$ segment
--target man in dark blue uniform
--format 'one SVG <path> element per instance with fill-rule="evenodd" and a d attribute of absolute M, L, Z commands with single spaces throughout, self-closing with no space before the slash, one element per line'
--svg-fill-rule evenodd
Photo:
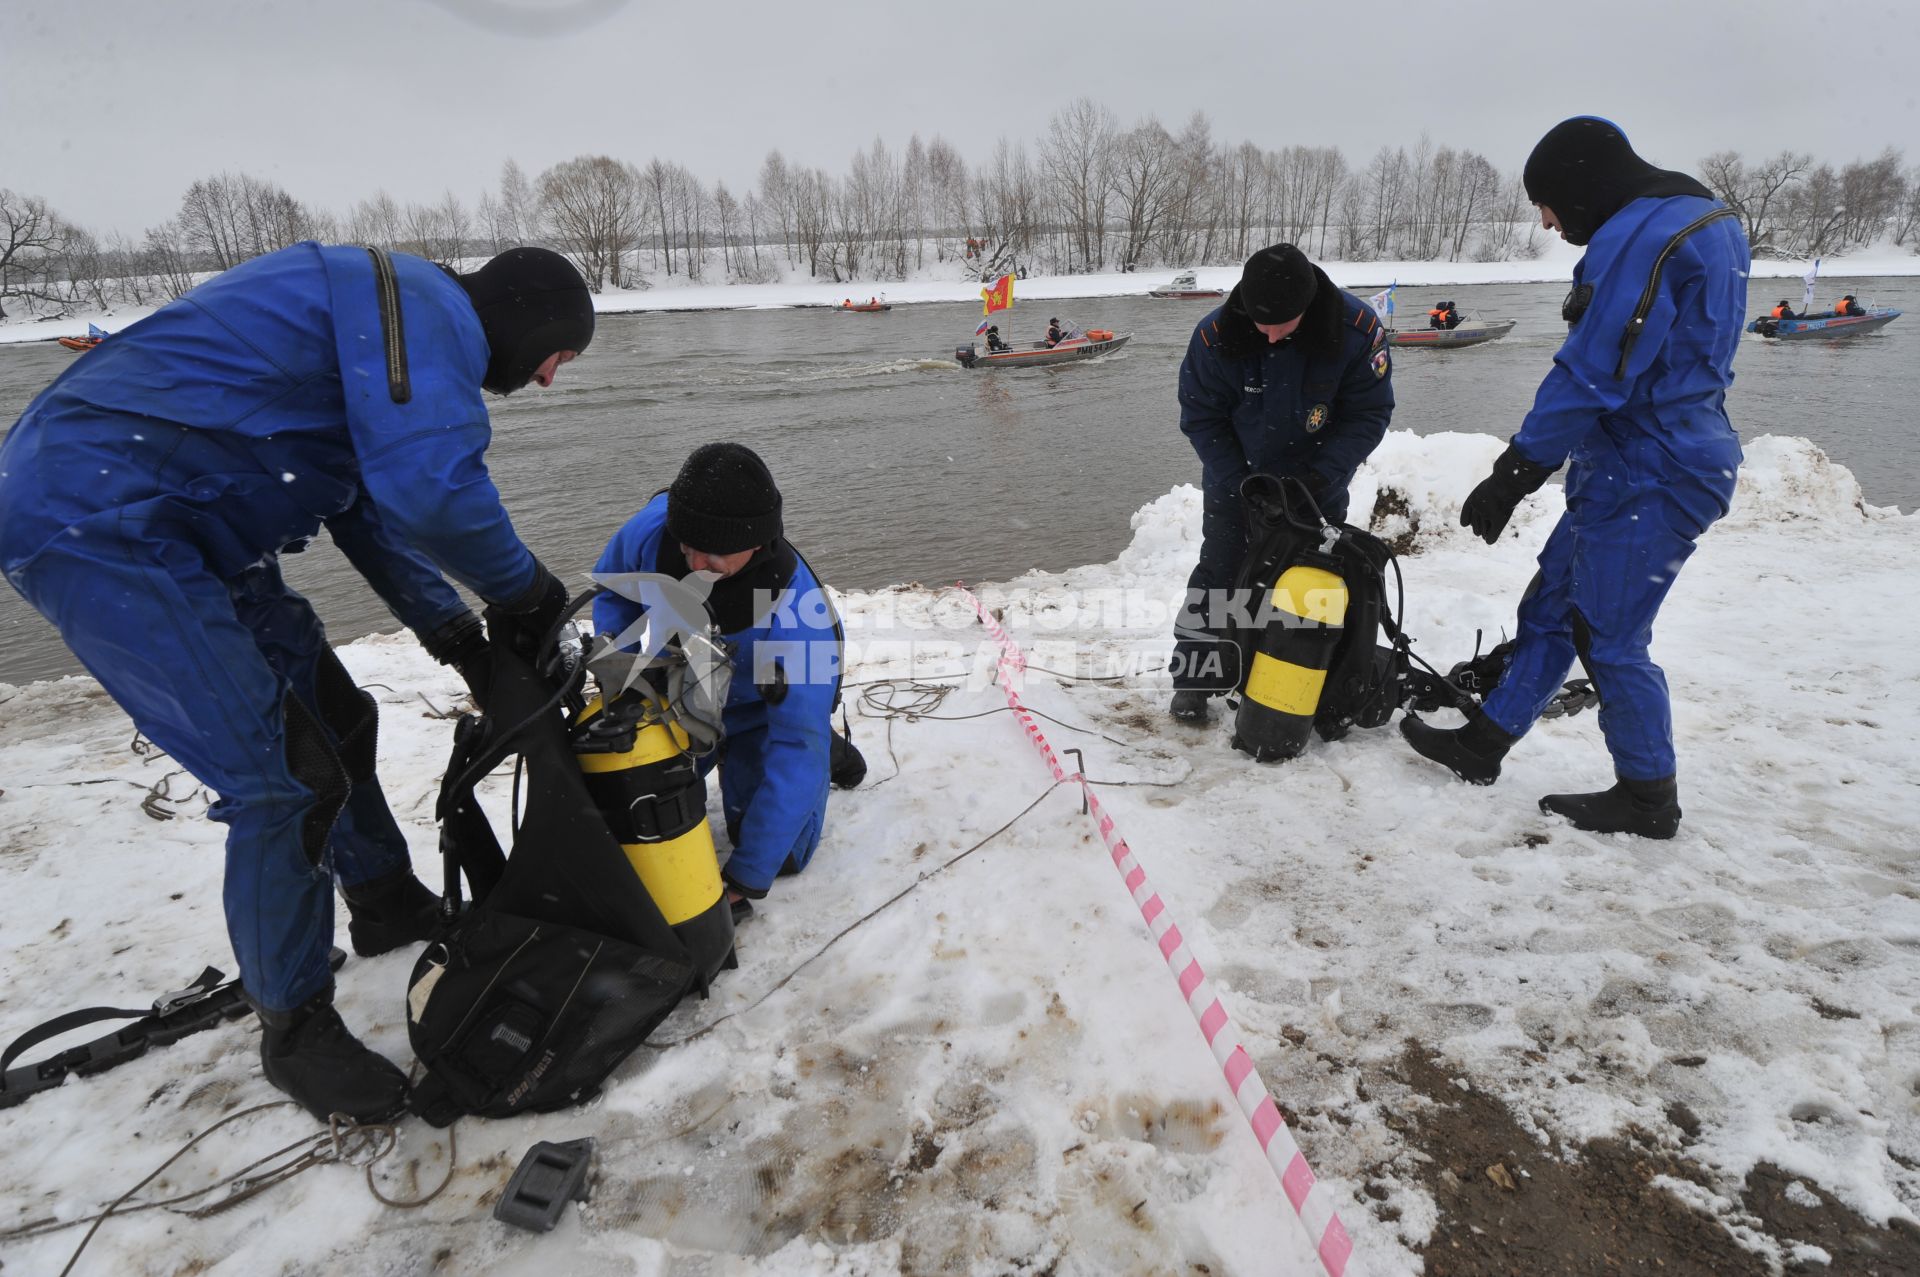
<path fill-rule="evenodd" d="M 1385 436 L 1394 404 L 1386 332 L 1367 304 L 1340 289 L 1295 246 L 1282 243 L 1254 253 L 1224 305 L 1201 321 L 1191 338 L 1179 379 L 1181 426 L 1201 460 L 1203 496 L 1202 547 L 1175 630 L 1171 715 L 1185 723 L 1205 720 L 1210 698 L 1231 690 L 1235 680 L 1222 639 L 1230 591 L 1248 543 L 1239 485 L 1255 472 L 1302 479 L 1329 521 L 1345 520 L 1352 475 Z"/>
<path fill-rule="evenodd" d="M 482 461 L 491 433 L 481 392 L 548 384 L 593 335 L 592 299 L 574 267 L 546 249 L 513 249 L 463 277 L 414 257 L 304 243 L 235 266 L 106 341 L 39 394 L 0 447 L 0 567 L 145 734 L 220 797 L 211 814 L 229 827 L 223 901 L 243 985 L 262 1021 L 265 1076 L 318 1117 L 386 1118 L 405 1107 L 405 1076 L 354 1038 L 332 1006 L 333 881 L 347 898 L 353 948 L 371 955 L 426 937 L 438 900 L 412 874 L 407 847 L 375 778 L 376 705 L 339 664 L 311 607 L 284 584 L 277 559 L 325 527 L 338 547 L 431 654 L 478 684 L 488 638 L 442 570 L 503 609 L 525 633 L 542 633 L 566 605 L 566 590 L 516 536 Z"/>
<path fill-rule="evenodd" d="M 800 872 L 809 862 L 823 833 L 830 780 L 843 787 L 857 784 L 865 769 L 856 750 L 832 730 L 831 718 L 840 691 L 842 646 L 838 620 L 822 585 L 783 535 L 782 496 L 761 457 L 738 443 L 712 443 L 694 450 L 667 491 L 656 496 L 613 536 L 596 567 L 596 574 L 661 573 L 678 579 L 700 572 L 712 581 L 707 603 L 717 628 L 733 645 L 733 675 L 721 716 L 726 740 L 719 767 L 726 825 L 733 850 L 722 871 L 737 919 L 768 894 L 776 875 Z M 601 594 L 594 606 L 595 631 L 619 639 L 646 611 L 639 602 L 614 594 Z"/>
<path fill-rule="evenodd" d="M 1539 571 L 1519 606 L 1515 649 L 1501 682 L 1463 728 L 1444 731 L 1408 716 L 1401 728 L 1415 749 L 1473 783 L 1492 784 L 1505 754 L 1547 706 L 1577 655 L 1585 662 L 1601 700 L 1599 716 L 1618 782 L 1603 792 L 1546 796 L 1539 805 L 1586 830 L 1671 838 L 1680 820 L 1669 698 L 1664 676 L 1649 654 L 1654 618 L 1699 536 L 1729 509 L 1742 451 L 1723 404 L 1743 326 L 1749 254 L 1738 220 L 1690 175 L 1657 169 L 1636 154 L 1615 124 L 1580 116 L 1550 129 L 1528 159 L 1523 180 L 1545 226 L 1588 250 L 1576 266 L 1566 311 L 1571 330 L 1517 435 L 1463 506 L 1461 521 L 1490 544 L 1500 536 L 1517 504 L 1566 463 L 1566 511 L 1539 556 Z"/>

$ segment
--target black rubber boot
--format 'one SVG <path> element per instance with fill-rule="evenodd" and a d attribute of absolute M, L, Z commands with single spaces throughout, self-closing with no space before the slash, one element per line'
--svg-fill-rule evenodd
<path fill-rule="evenodd" d="M 406 1076 L 391 1062 L 363 1045 L 347 1028 L 332 1004 L 331 986 L 291 1012 L 255 1007 L 263 1027 L 262 1056 L 266 1079 L 324 1123 L 336 1112 L 361 1122 L 388 1121 L 406 1110 L 409 1088 Z"/>
<path fill-rule="evenodd" d="M 1173 718 L 1180 722 L 1197 724 L 1206 722 L 1210 715 L 1210 694 L 1200 689 L 1178 689 L 1173 693 L 1168 711 Z"/>
<path fill-rule="evenodd" d="M 1399 724 L 1402 734 L 1419 754 L 1449 768 L 1460 779 L 1470 784 L 1491 785 L 1499 778 L 1503 758 L 1518 739 L 1502 730 L 1482 713 L 1476 712 L 1458 729 L 1437 728 L 1408 713 Z"/>
<path fill-rule="evenodd" d="M 428 890 L 408 868 L 352 887 L 341 887 L 349 910 L 349 935 L 354 952 L 366 958 L 430 938 L 439 924 L 440 897 Z"/>
<path fill-rule="evenodd" d="M 1675 837 L 1682 813 L 1677 797 L 1677 779 L 1670 777 L 1645 782 L 1619 778 L 1611 789 L 1594 793 L 1548 795 L 1538 803 L 1542 812 L 1561 815 L 1577 828 L 1594 833 L 1628 833 L 1647 838 L 1663 840 Z"/>

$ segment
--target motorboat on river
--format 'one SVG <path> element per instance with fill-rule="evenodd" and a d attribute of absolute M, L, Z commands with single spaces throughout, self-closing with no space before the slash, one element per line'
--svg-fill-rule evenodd
<path fill-rule="evenodd" d="M 1874 307 L 1861 314 L 1840 315 L 1830 312 L 1786 318 L 1764 316 L 1751 321 L 1745 330 L 1763 337 L 1784 340 L 1819 338 L 1837 338 L 1877 330 L 1902 315 L 1899 309 Z"/>
<path fill-rule="evenodd" d="M 81 337 L 61 336 L 56 339 L 60 346 L 76 352 L 83 352 L 91 350 L 105 340 L 111 334 L 89 322 L 87 335 Z"/>
<path fill-rule="evenodd" d="M 1516 321 L 1508 320 L 1487 321 L 1464 319 L 1454 328 L 1389 329 L 1387 335 L 1389 343 L 1396 347 L 1440 349 L 1450 349 L 1470 346 L 1496 340 L 1508 334 L 1515 326 Z"/>
<path fill-rule="evenodd" d="M 992 350 L 982 349 L 971 343 L 956 348 L 953 358 L 965 368 L 1028 367 L 1049 365 L 1095 358 L 1118 349 L 1130 339 L 1132 333 L 1116 333 L 1110 330 L 1092 329 L 1072 336 L 1050 347 L 1043 342 L 1011 345 Z"/>
<path fill-rule="evenodd" d="M 1163 299 L 1212 299 L 1224 296 L 1223 290 L 1216 288 L 1205 288 L 1198 285 L 1196 273 L 1192 271 L 1178 273 L 1170 283 L 1162 287 L 1149 290 L 1149 297 Z"/>

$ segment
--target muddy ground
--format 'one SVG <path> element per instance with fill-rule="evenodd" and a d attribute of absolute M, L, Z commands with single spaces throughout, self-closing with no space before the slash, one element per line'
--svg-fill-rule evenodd
<path fill-rule="evenodd" d="M 1412 1045 L 1381 1080 L 1404 1085 L 1428 1102 L 1391 1121 L 1404 1140 L 1427 1158 L 1421 1177 L 1440 1211 L 1439 1226 L 1421 1253 L 1429 1277 L 1483 1277 L 1643 1273 L 1688 1277 L 1766 1277 L 1767 1273 L 1827 1273 L 1839 1277 L 1912 1277 L 1920 1272 L 1920 1229 L 1897 1219 L 1891 1229 L 1875 1226 L 1819 1188 L 1764 1162 L 1732 1193 L 1686 1156 L 1699 1123 L 1681 1104 L 1670 1107 L 1665 1130 L 1629 1129 L 1624 1135 L 1571 1147 L 1552 1140 L 1544 1145 L 1494 1096 L 1458 1085 L 1455 1074 Z M 1658 1178 L 1683 1181 L 1738 1200 L 1730 1216 L 1754 1235 L 1745 1246 L 1725 1225 L 1684 1201 Z M 1396 1209 L 1379 1189 L 1367 1191 L 1376 1215 L 1391 1221 Z M 1830 1257 L 1821 1263 L 1812 1246 Z"/>

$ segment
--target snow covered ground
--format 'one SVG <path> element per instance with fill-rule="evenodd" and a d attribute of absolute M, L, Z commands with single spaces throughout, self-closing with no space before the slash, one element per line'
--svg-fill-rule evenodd
<path fill-rule="evenodd" d="M 1673 685 L 1686 821 L 1673 843 L 1585 835 L 1535 810 L 1540 793 L 1607 785 L 1610 771 L 1592 714 L 1540 725 L 1490 790 L 1456 784 L 1382 728 L 1263 767 L 1228 749 L 1226 727 L 1175 728 L 1156 676 L 1098 683 L 1051 676 L 1165 660 L 1167 619 L 1197 548 L 1199 494 L 1182 485 L 1136 514 L 1134 542 L 1116 561 L 984 589 L 1033 663 L 1022 694 L 1057 748 L 1079 747 L 1114 816 L 1212 978 L 1356 1243 L 1353 1273 L 1410 1273 L 1441 1214 L 1403 1120 L 1432 1102 L 1391 1079 L 1391 1064 L 1412 1042 L 1555 1147 L 1634 1127 L 1670 1133 L 1676 1103 L 1698 1117 L 1685 1151 L 1712 1188 L 1673 1184 L 1773 1262 L 1809 1254 L 1755 1228 L 1728 1199 L 1747 1172 L 1766 1161 L 1878 1223 L 1917 1217 L 1920 1167 L 1920 688 L 1909 635 L 1920 518 L 1863 506 L 1855 479 L 1800 439 L 1751 440 L 1735 513 L 1704 540 L 1661 618 L 1657 651 Z M 741 968 L 679 1010 L 587 1109 L 507 1123 L 461 1122 L 456 1173 L 445 1195 L 413 1212 L 379 1206 L 352 1169 L 324 1166 L 226 1212 L 195 1220 L 156 1211 L 106 1222 L 78 1272 L 748 1274 L 1317 1272 L 1309 1247 L 1074 793 L 1055 789 L 985 675 L 993 649 L 954 592 L 907 587 L 846 597 L 855 733 L 872 766 L 864 787 L 834 796 L 826 842 L 741 931 Z M 152 820 L 140 800 L 172 764 L 130 752 L 131 725 L 88 679 L 0 688 L 0 1037 L 76 1005 L 137 1005 L 227 956 L 219 905 L 221 834 L 181 776 Z M 0 1113 L 0 1258 L 8 1274 L 56 1272 L 84 1230 L 9 1236 L 23 1222 L 89 1216 L 220 1116 L 269 1099 L 251 1020 L 218 1028 Z M 1407 625 L 1443 666 L 1503 629 L 1561 502 L 1554 486 L 1531 498 L 1491 549 L 1455 526 L 1459 503 L 1502 445 L 1490 436 L 1392 434 L 1356 482 L 1355 511 L 1396 489 L 1409 509 L 1381 530 L 1409 537 Z M 431 808 L 459 686 L 407 637 L 377 635 L 341 652 L 383 703 L 380 771 L 424 877 L 439 875 Z M 530 1143 L 589 1135 L 600 1141 L 594 1197 L 543 1238 L 492 1222 L 491 1200 Z M 389 1056 L 408 1060 L 401 998 L 412 954 L 351 961 L 339 978 L 343 1013 Z M 283 1109 L 222 1130 L 150 1190 L 155 1197 L 211 1183 L 313 1128 Z M 431 1188 L 446 1162 L 446 1138 L 415 1123 L 375 1175 L 391 1197 Z M 901 682 L 912 677 L 954 688 L 936 705 Z M 874 703 L 910 704 L 922 717 L 874 718 Z"/>
<path fill-rule="evenodd" d="M 924 277 L 906 281 L 821 282 L 796 271 L 784 282 L 759 285 L 698 283 L 650 271 L 647 289 L 608 289 L 595 298 L 599 313 L 682 310 L 775 309 L 802 306 L 835 306 L 848 299 L 863 303 L 876 296 L 894 304 L 979 301 L 980 281 L 958 278 L 958 262 L 928 267 Z M 1365 296 L 1396 282 L 1410 287 L 1567 281 L 1582 252 L 1551 235 L 1542 235 L 1543 253 L 1536 259 L 1499 262 L 1322 262 L 1337 285 Z M 1016 298 L 1021 301 L 1140 295 L 1169 282 L 1175 272 L 1168 268 L 1134 272 L 1032 277 L 1016 282 Z M 84 335 L 88 321 L 114 331 L 147 316 L 154 308 L 126 307 L 107 314 L 75 311 L 63 319 L 0 323 L 0 342 L 49 341 L 64 335 Z M 1920 256 L 1900 247 L 1885 246 L 1844 257 L 1823 260 L 1822 279 L 1920 275 Z M 1762 260 L 1753 263 L 1753 278 L 1800 278 L 1808 267 L 1806 261 Z M 1228 290 L 1239 281 L 1239 265 L 1198 268 L 1199 284 Z"/>

